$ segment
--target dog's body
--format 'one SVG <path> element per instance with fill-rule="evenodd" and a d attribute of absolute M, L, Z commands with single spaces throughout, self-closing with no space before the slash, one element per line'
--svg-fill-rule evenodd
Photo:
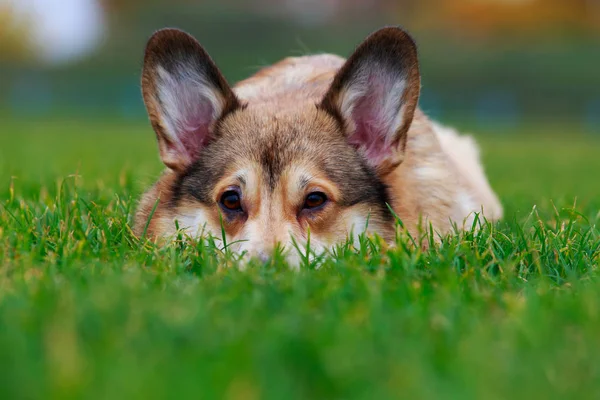
<path fill-rule="evenodd" d="M 191 234 L 210 233 L 219 236 L 223 225 L 229 242 L 236 242 L 237 249 L 262 258 L 268 257 L 277 242 L 289 247 L 292 238 L 304 244 L 310 229 L 312 249 L 318 252 L 367 229 L 390 241 L 394 236 L 395 221 L 388 204 L 415 237 L 420 223 L 431 224 L 438 233 L 447 233 L 456 224 L 471 223 L 474 213 L 481 212 L 489 219 L 501 218 L 502 207 L 486 180 L 474 141 L 429 120 L 417 107 L 420 79 L 414 44 L 408 35 L 396 28 L 386 28 L 370 36 L 347 61 L 333 54 L 288 58 L 259 72 L 230 90 L 210 59 L 193 39 L 180 31 L 169 30 L 156 33 L 147 49 L 143 83 L 145 101 L 158 138 L 163 160 L 169 168 L 153 188 L 144 195 L 137 213 L 135 231 L 154 237 L 164 237 L 176 233 L 176 224 Z"/>

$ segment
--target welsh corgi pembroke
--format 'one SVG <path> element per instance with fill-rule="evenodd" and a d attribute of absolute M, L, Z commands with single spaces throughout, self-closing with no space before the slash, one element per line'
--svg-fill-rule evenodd
<path fill-rule="evenodd" d="M 269 258 L 277 244 L 286 249 L 290 263 L 295 264 L 299 257 L 293 246 L 306 245 L 309 235 L 311 252 L 320 253 L 363 232 L 374 233 L 390 243 L 395 240 L 398 217 L 413 238 L 432 227 L 437 236 L 452 231 L 453 227 L 471 226 L 476 212 L 491 221 L 502 217 L 502 207 L 486 178 L 474 139 L 431 121 L 418 107 L 420 76 L 416 45 L 410 35 L 398 27 L 385 27 L 368 36 L 347 59 L 327 54 L 287 58 L 230 87 L 209 55 L 193 37 L 177 29 L 161 29 L 151 37 L 146 47 L 142 77 L 142 93 L 151 124 L 156 134 L 161 159 L 167 168 L 161 177 L 142 197 L 135 217 L 134 232 L 156 239 L 172 237 L 179 229 L 192 236 L 211 234 L 218 238 L 224 234 L 235 252 L 264 260 Z"/>

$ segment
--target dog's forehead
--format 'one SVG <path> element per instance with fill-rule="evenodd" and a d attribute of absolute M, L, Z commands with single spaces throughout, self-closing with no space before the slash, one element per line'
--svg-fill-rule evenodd
<path fill-rule="evenodd" d="M 259 166 L 271 186 L 275 186 L 280 179 L 283 172 L 290 167 L 300 165 L 324 168 L 328 157 L 347 145 L 340 133 L 335 131 L 330 123 L 320 123 L 314 115 L 298 114 L 276 115 L 257 115 L 253 113 L 245 116 L 229 119 L 222 123 L 219 142 L 219 147 L 233 155 L 238 159 L 238 163 L 250 162 Z"/>
<path fill-rule="evenodd" d="M 335 185 L 341 196 L 340 200 L 343 204 L 350 205 L 367 201 L 372 203 L 385 204 L 387 197 L 384 186 L 375 174 L 347 141 L 334 119 L 324 116 L 313 106 L 314 112 L 305 112 L 278 114 L 249 112 L 245 110 L 227 117 L 218 125 L 217 139 L 209 145 L 204 153 L 182 180 L 182 190 L 205 203 L 211 203 L 215 187 L 240 171 L 252 171 L 257 174 L 255 184 L 266 185 L 272 192 L 281 182 L 287 170 L 315 171 Z M 305 185 L 304 179 L 312 177 L 310 173 L 304 174 L 294 174 L 290 177 L 295 185 Z M 288 180 L 284 185 L 292 183 Z"/>

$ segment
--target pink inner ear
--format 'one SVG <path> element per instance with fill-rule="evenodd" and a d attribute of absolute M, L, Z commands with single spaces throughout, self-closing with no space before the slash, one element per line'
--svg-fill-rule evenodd
<path fill-rule="evenodd" d="M 200 104 L 196 104 L 194 108 L 186 110 L 181 121 L 178 121 L 178 137 L 182 146 L 182 150 L 192 161 L 197 159 L 200 155 L 202 149 L 208 142 L 210 138 L 210 129 L 214 110 L 209 101 L 205 101 Z M 190 105 L 188 108 L 194 107 Z"/>
<path fill-rule="evenodd" d="M 189 165 L 198 159 L 203 148 L 210 139 L 210 130 L 218 111 L 220 95 L 215 88 L 206 82 L 206 78 L 195 70 L 194 66 L 183 63 L 173 70 L 167 71 L 161 67 L 157 68 L 159 79 L 157 85 L 157 92 L 161 108 L 161 121 L 164 126 L 165 155 L 163 157 L 169 163 L 176 166 Z"/>
<path fill-rule="evenodd" d="M 385 115 L 398 109 L 385 103 L 392 97 L 396 97 L 386 92 L 392 89 L 394 85 L 386 85 L 384 78 L 374 76 L 370 74 L 367 85 L 366 93 L 357 98 L 351 112 L 351 117 L 355 125 L 355 130 L 348 139 L 350 144 L 361 150 L 371 165 L 376 166 L 389 157 L 393 155 L 393 148 L 395 144 L 388 141 L 394 137 L 394 132 L 391 132 L 394 128 L 393 124 L 397 111 L 391 115 Z"/>

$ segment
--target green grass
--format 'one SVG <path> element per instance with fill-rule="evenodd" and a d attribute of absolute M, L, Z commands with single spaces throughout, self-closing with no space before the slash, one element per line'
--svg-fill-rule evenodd
<path fill-rule="evenodd" d="M 52 121 L 6 122 L 0 141 L 0 398 L 100 398 L 353 399 L 398 398 L 465 399 L 600 398 L 600 237 L 597 226 L 600 207 L 600 140 L 580 132 L 532 127 L 526 131 L 479 136 L 487 171 L 506 208 L 506 219 L 495 225 L 447 237 L 441 245 L 425 252 L 412 249 L 402 241 L 392 250 L 365 239 L 359 249 L 344 247 L 319 269 L 303 268 L 293 273 L 277 262 L 241 270 L 223 266 L 235 264 L 233 257 L 215 248 L 183 241 L 165 249 L 135 240 L 128 226 L 138 194 L 160 171 L 153 134 L 147 125 L 106 121 L 82 122 Z"/>

